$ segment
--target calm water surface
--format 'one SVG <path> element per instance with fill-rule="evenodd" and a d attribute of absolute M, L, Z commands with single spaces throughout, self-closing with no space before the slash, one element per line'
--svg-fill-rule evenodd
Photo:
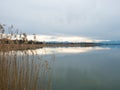
<path fill-rule="evenodd" d="M 52 60 L 51 71 L 51 90 L 120 90 L 120 48 L 118 47 L 113 48 L 109 47 L 66 47 L 62 48 L 45 48 L 37 50 L 38 55 L 42 53 L 43 56 L 42 57 L 48 60 Z"/>

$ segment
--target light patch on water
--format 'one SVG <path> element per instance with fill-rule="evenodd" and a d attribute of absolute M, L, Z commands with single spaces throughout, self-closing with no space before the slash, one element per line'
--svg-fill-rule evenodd
<path fill-rule="evenodd" d="M 55 48 L 46 48 L 38 49 L 31 51 L 36 53 L 39 55 L 43 55 L 56 54 L 72 54 L 83 53 L 95 50 L 109 50 L 110 48 L 94 47 L 59 47 Z M 30 50 L 29 52 L 28 50 L 29 54 L 32 54 Z"/>

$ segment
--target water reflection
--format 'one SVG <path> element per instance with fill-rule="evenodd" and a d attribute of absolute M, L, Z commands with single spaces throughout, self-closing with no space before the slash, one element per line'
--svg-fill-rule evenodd
<path fill-rule="evenodd" d="M 120 65 L 120 52 L 119 48 L 103 47 L 60 47 L 56 48 L 43 48 L 34 50 L 14 51 L 4 52 L 0 52 L 0 84 L 1 90 L 5 90 L 3 88 L 6 90 L 10 89 L 13 90 L 65 90 L 119 90 L 120 88 L 120 69 L 119 71 Z M 61 57 L 56 57 L 56 56 L 60 56 Z"/>
<path fill-rule="evenodd" d="M 120 69 L 119 71 L 120 65 L 120 50 L 115 48 L 110 48 L 112 49 L 97 49 L 93 51 L 92 50 L 88 53 L 86 52 L 84 53 L 70 54 L 63 57 L 57 57 L 56 61 L 54 63 L 53 67 L 52 71 L 53 69 L 52 90 L 116 90 L 120 89 Z"/>
<path fill-rule="evenodd" d="M 38 54 L 39 55 L 43 55 L 56 54 L 56 55 L 61 54 L 71 54 L 84 53 L 96 50 L 110 50 L 110 48 L 106 47 L 49 47 L 45 48 L 42 48 L 34 50 L 32 51 Z M 31 51 L 29 49 L 28 52 L 30 52 L 29 55 L 30 53 L 31 55 Z"/>

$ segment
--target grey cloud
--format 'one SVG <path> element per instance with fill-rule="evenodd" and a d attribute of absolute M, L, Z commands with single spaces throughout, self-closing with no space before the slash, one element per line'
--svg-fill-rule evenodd
<path fill-rule="evenodd" d="M 119 3 L 120 5 L 120 0 L 3 0 L 2 2 L 1 0 L 0 13 L 1 11 L 0 17 L 1 23 L 13 24 L 27 32 L 34 33 L 46 33 L 44 34 L 53 33 L 58 33 L 69 34 L 86 36 L 95 37 L 106 39 L 119 39 L 120 37 L 120 25 L 119 27 L 120 21 L 120 11 L 119 13 L 120 8 Z"/>

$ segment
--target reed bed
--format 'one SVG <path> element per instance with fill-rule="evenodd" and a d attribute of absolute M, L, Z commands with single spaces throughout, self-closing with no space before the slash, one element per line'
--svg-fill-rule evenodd
<path fill-rule="evenodd" d="M 0 23 L 0 90 L 50 90 L 51 83 L 50 74 L 49 63 L 47 60 L 43 60 L 40 56 L 36 55 L 38 54 L 31 49 L 41 48 L 40 47 L 40 46 L 33 44 L 27 44 L 27 35 L 24 33 L 23 33 L 19 35 L 20 37 L 18 38 L 25 42 L 21 44 L 19 44 L 18 40 L 19 42 L 17 35 L 18 37 L 18 32 L 13 32 L 13 26 L 9 27 L 10 34 L 5 34 L 5 30 L 6 32 L 4 25 L 1 25 Z M 13 36 L 15 41 L 16 39 L 16 43 L 13 42 L 12 38 Z M 7 41 L 10 44 L 6 44 L 6 39 Z M 34 38 L 36 38 L 35 35 Z"/>
<path fill-rule="evenodd" d="M 21 51 L 23 52 L 19 51 L 18 52 L 16 51 L 10 51 L 8 52 L 0 52 L 0 90 L 50 90 L 50 79 L 49 62 L 47 61 L 42 60 L 35 54 L 33 54 L 32 50 L 31 53 L 33 55 L 29 55 L 26 51 Z"/>
<path fill-rule="evenodd" d="M 30 44 L 0 44 L 0 51 L 10 51 L 15 50 L 13 51 L 22 50 L 30 50 L 28 49 L 32 50 L 40 48 L 44 47 L 42 46 L 44 45 L 40 45 Z"/>

